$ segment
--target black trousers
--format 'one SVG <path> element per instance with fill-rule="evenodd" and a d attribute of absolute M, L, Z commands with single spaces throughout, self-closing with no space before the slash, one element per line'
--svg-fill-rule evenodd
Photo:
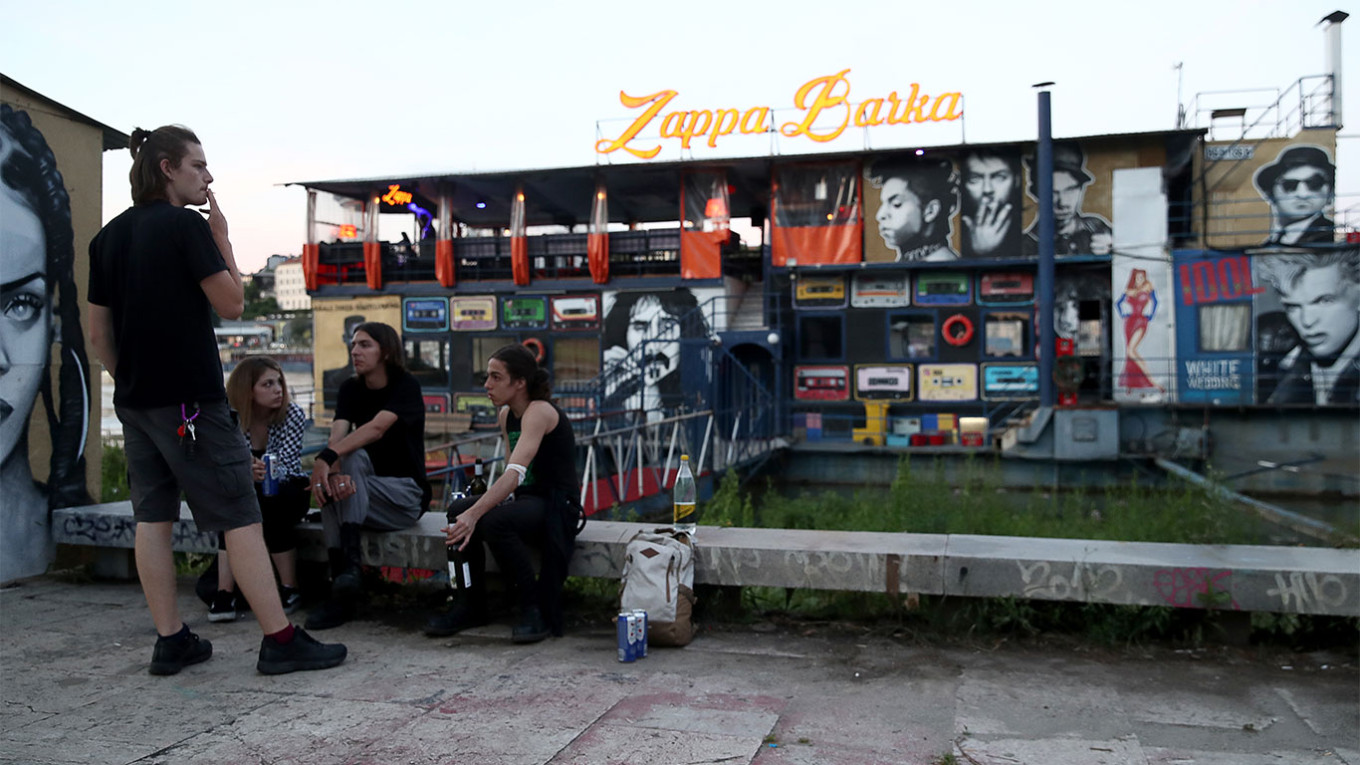
<path fill-rule="evenodd" d="M 522 608 L 539 605 L 539 599 L 533 554 L 534 549 L 543 550 L 546 536 L 546 519 L 550 504 L 539 496 L 517 496 L 514 500 L 500 504 L 485 514 L 477 523 L 470 542 L 464 551 L 471 573 L 472 584 L 467 594 L 470 607 L 485 609 L 485 590 L 483 586 L 485 571 L 485 555 L 483 543 L 491 550 L 500 571 L 513 586 L 517 603 Z M 473 505 L 478 497 L 468 497 L 451 502 L 448 513 L 456 518 Z"/>

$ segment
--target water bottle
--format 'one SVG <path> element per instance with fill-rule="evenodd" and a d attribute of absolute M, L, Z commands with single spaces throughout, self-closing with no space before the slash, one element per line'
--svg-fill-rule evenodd
<path fill-rule="evenodd" d="M 467 492 L 467 496 L 477 496 L 485 493 L 487 489 L 487 485 L 483 473 L 483 462 L 481 458 L 475 459 L 474 476 L 469 485 Z"/>
<path fill-rule="evenodd" d="M 673 488 L 673 529 L 678 533 L 683 533 L 693 538 L 697 530 L 696 487 L 693 475 L 690 468 L 689 455 L 682 455 L 679 469 Z"/>

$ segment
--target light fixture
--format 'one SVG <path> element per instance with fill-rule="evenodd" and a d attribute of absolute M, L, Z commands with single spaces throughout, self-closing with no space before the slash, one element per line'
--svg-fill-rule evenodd
<path fill-rule="evenodd" d="M 924 149 L 919 148 L 915 150 L 915 155 L 918 156 L 923 156 L 925 152 Z"/>
<path fill-rule="evenodd" d="M 817 181 L 814 187 L 814 198 L 819 201 L 823 201 L 827 199 L 828 193 L 828 189 L 825 177 Z"/>
<path fill-rule="evenodd" d="M 487 203 L 484 198 L 479 198 L 475 204 L 476 209 L 484 209 L 487 207 Z"/>

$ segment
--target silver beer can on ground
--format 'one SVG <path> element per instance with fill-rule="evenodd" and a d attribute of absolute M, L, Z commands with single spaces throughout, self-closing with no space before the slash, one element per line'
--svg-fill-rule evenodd
<path fill-rule="evenodd" d="M 636 624 L 636 617 L 630 611 L 621 611 L 617 617 L 617 627 L 618 657 L 620 662 L 634 662 L 637 658 L 635 638 Z"/>
<path fill-rule="evenodd" d="M 638 638 L 636 650 L 636 654 L 638 658 L 645 658 L 648 654 L 649 624 L 647 614 L 644 609 L 633 609 L 632 614 L 637 617 L 638 623 Z"/>
<path fill-rule="evenodd" d="M 262 482 L 262 493 L 266 496 L 277 496 L 279 489 L 279 482 L 276 474 L 277 456 L 272 453 L 265 453 L 262 457 L 265 470 L 265 475 Z"/>

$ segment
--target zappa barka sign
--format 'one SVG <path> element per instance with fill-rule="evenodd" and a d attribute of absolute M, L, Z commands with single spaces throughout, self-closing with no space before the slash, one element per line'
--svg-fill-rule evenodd
<path fill-rule="evenodd" d="M 851 124 L 858 127 L 952 121 L 962 118 L 961 92 L 947 92 L 932 96 L 913 83 L 903 97 L 893 90 L 886 98 L 874 97 L 855 103 L 850 100 L 849 68 L 835 74 L 816 78 L 803 84 L 794 95 L 794 107 L 803 113 L 800 120 L 784 122 L 779 128 L 780 135 L 791 138 L 804 136 L 819 143 L 837 139 Z M 715 149 L 721 137 L 735 133 L 750 135 L 772 132 L 773 109 L 765 105 L 745 109 L 729 108 L 663 111 L 679 94 L 674 90 L 662 90 L 645 96 L 631 96 L 620 90 L 620 100 L 625 108 L 642 110 L 630 125 L 616 138 L 598 140 L 595 145 L 596 153 L 607 154 L 621 150 L 643 159 L 651 159 L 661 151 L 661 144 L 640 148 L 630 144 L 659 117 L 660 138 L 679 140 L 682 148 L 688 149 L 697 138 Z"/>

